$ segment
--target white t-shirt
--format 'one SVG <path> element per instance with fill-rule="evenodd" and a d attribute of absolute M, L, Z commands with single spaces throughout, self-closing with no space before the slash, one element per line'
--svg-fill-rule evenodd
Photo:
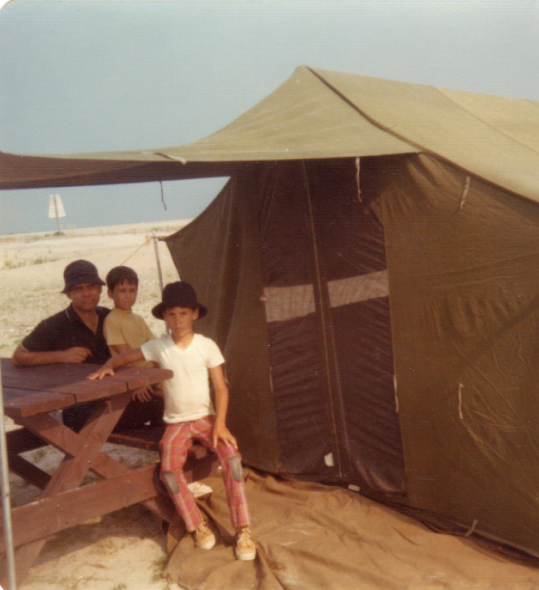
<path fill-rule="evenodd" d="M 224 364 L 224 359 L 216 343 L 200 334 L 195 334 L 193 340 L 186 349 L 180 349 L 174 342 L 171 335 L 167 334 L 142 344 L 141 350 L 146 360 L 158 362 L 162 368 L 171 370 L 175 373 L 171 379 L 163 381 L 164 401 L 164 422 L 170 424 L 195 420 L 208 415 L 214 415 L 215 411 L 210 397 L 209 374 L 208 369 Z"/>

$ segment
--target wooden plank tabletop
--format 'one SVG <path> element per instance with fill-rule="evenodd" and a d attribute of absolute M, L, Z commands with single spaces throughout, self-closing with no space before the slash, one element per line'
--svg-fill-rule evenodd
<path fill-rule="evenodd" d="M 77 403 L 74 395 L 68 394 L 60 394 L 56 392 L 50 393 L 7 387 L 3 387 L 3 403 L 5 413 L 12 418 L 29 416 L 38 413 L 56 411 L 73 405 Z"/>
<path fill-rule="evenodd" d="M 140 387 L 157 383 L 172 377 L 172 371 L 152 368 L 123 368 L 116 371 L 114 376 L 108 376 L 101 380 L 89 381 L 87 376 L 98 369 L 100 365 L 84 364 L 58 364 L 33 367 L 14 367 L 9 358 L 2 358 L 1 363 L 4 406 L 7 415 L 20 417 L 63 409 L 72 405 L 110 397 Z"/>

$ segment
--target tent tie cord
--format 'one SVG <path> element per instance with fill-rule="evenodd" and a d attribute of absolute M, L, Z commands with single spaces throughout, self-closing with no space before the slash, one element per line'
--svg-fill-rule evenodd
<path fill-rule="evenodd" d="M 462 210 L 464 206 L 468 193 L 470 186 L 471 179 L 470 175 L 467 175 L 465 181 L 463 191 L 460 200 L 459 206 L 459 210 Z"/>
<path fill-rule="evenodd" d="M 479 521 L 478 519 L 474 519 L 470 528 L 466 530 L 451 521 L 440 520 L 435 517 L 433 518 L 419 518 L 420 521 L 429 529 L 437 533 L 448 534 L 458 537 L 470 538 L 474 534 Z M 407 513 L 406 509 L 403 513 Z"/>
<path fill-rule="evenodd" d="M 163 185 L 162 181 L 160 179 L 159 183 L 160 181 L 161 198 L 165 211 L 167 210 L 166 204 L 164 200 Z"/>
<path fill-rule="evenodd" d="M 468 531 L 464 533 L 464 537 L 469 537 L 473 534 L 478 523 L 479 522 L 478 519 L 474 519 L 472 525 Z"/>
<path fill-rule="evenodd" d="M 398 414 L 399 412 L 399 401 L 397 393 L 397 379 L 396 375 L 393 376 L 394 386 L 395 406 L 396 413 Z"/>
<path fill-rule="evenodd" d="M 360 187 L 360 159 L 358 156 L 355 160 L 356 174 L 356 178 L 357 194 L 359 202 L 362 203 Z"/>
<path fill-rule="evenodd" d="M 144 242 L 122 262 L 120 266 L 122 266 L 132 257 L 142 248 L 150 243 L 152 239 L 152 237 L 147 235 Z"/>
<path fill-rule="evenodd" d="M 460 420 L 464 421 L 464 418 L 462 408 L 462 390 L 465 386 L 461 383 L 459 383 L 458 392 L 458 412 Z"/>

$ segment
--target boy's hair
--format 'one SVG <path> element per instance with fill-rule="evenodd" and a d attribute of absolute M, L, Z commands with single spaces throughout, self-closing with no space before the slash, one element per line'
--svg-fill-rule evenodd
<path fill-rule="evenodd" d="M 106 276 L 106 280 L 107 288 L 113 291 L 116 285 L 126 282 L 129 284 L 134 285 L 138 287 L 138 275 L 132 268 L 124 266 L 117 266 L 110 270 Z"/>

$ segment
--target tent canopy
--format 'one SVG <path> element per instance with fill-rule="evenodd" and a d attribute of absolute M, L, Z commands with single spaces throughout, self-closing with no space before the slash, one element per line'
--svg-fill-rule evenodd
<path fill-rule="evenodd" d="M 292 76 L 270 95 L 220 131 L 193 143 L 166 148 L 137 151 L 82 154 L 53 157 L 0 153 L 0 188 L 7 189 L 125 183 L 216 176 L 230 176 L 268 161 L 358 157 L 423 152 L 437 155 L 492 183 L 533 200 L 539 200 L 539 103 L 527 100 L 495 97 L 328 71 L 301 66 L 296 69 Z"/>

